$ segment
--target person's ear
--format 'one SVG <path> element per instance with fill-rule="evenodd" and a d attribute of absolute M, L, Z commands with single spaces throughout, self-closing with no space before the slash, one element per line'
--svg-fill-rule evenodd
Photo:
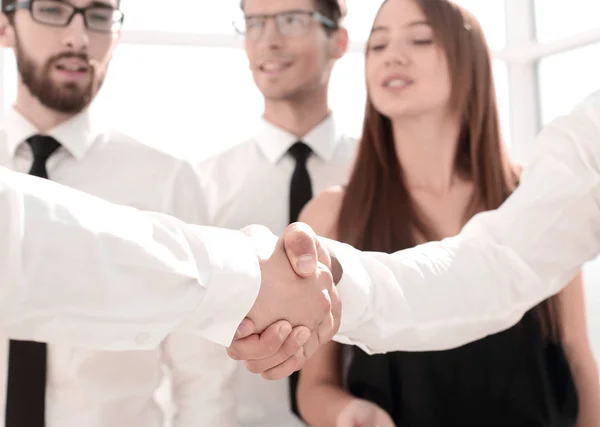
<path fill-rule="evenodd" d="M 5 13 L 0 13 L 0 47 L 9 48 L 14 48 L 16 44 L 16 38 L 14 28 L 8 17 Z"/>
<path fill-rule="evenodd" d="M 333 39 L 332 54 L 333 59 L 339 59 L 344 56 L 348 49 L 349 45 L 349 37 L 348 32 L 345 27 L 341 27 L 332 35 Z"/>

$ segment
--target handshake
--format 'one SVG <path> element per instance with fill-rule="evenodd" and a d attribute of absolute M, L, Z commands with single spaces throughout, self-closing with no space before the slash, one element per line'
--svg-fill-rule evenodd
<path fill-rule="evenodd" d="M 288 227 L 282 237 L 278 239 L 266 227 L 254 226 L 242 230 L 251 237 L 257 249 L 262 281 L 258 296 L 252 308 L 240 325 L 231 346 L 227 350 L 230 357 L 236 360 L 244 360 L 247 370 L 272 380 L 284 378 L 303 367 L 305 361 L 317 352 L 319 347 L 333 338 L 340 326 L 341 305 L 335 285 L 341 279 L 342 269 L 336 258 L 331 255 L 308 225 L 296 223 Z"/>

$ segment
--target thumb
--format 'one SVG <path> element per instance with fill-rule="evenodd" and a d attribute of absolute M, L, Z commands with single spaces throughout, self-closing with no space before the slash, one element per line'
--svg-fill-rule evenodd
<path fill-rule="evenodd" d="M 302 277 L 307 277 L 316 273 L 317 269 L 317 237 L 311 227 L 303 223 L 294 223 L 287 228 L 282 237 L 286 254 L 290 263 L 296 274 Z"/>

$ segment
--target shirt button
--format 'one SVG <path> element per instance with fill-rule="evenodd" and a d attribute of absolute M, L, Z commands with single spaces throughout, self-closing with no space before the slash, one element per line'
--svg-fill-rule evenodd
<path fill-rule="evenodd" d="M 150 334 L 146 332 L 143 332 L 136 335 L 135 340 L 138 345 L 146 345 L 150 338 Z"/>

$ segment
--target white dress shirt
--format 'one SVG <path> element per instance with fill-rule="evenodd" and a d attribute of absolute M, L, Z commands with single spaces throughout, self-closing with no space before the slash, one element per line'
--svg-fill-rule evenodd
<path fill-rule="evenodd" d="M 208 209 L 209 225 L 218 227 L 238 229 L 251 224 L 262 224 L 276 234 L 281 235 L 289 223 L 289 204 L 290 182 L 295 165 L 294 158 L 286 152 L 300 138 L 262 119 L 253 137 L 237 146 L 200 164 L 198 168 Z M 290 411 L 289 380 L 269 381 L 247 371 L 242 363 L 233 361 L 219 351 L 211 350 L 214 344 L 194 343 L 196 356 L 188 358 L 193 364 L 187 384 L 202 384 L 210 374 L 213 387 L 221 390 L 218 398 L 211 399 L 206 388 L 194 394 L 187 393 L 190 399 L 189 403 L 181 405 L 189 410 L 179 414 L 187 419 L 198 419 L 202 413 L 220 414 L 221 427 L 295 427 L 305 425 Z M 333 115 L 329 116 L 300 139 L 314 151 L 307 163 L 314 195 L 333 185 L 347 182 L 355 152 L 356 141 L 340 131 Z M 191 344 L 183 342 L 174 353 L 180 354 Z M 196 362 L 204 359 L 203 365 L 211 368 L 210 373 Z"/>
<path fill-rule="evenodd" d="M 330 245 L 344 267 L 344 275 L 338 286 L 343 304 L 342 323 L 337 341 L 357 345 L 371 353 L 405 350 L 440 350 L 456 347 L 510 327 L 517 323 L 527 310 L 560 291 L 574 276 L 584 263 L 600 255 L 600 91 L 588 97 L 571 114 L 556 119 L 543 129 L 537 139 L 534 154 L 523 173 L 518 188 L 498 210 L 478 214 L 469 221 L 459 235 L 440 242 L 433 242 L 390 255 L 359 252 L 348 246 L 333 241 Z"/>
<path fill-rule="evenodd" d="M 63 145 L 47 162 L 48 175 L 54 181 L 116 203 L 172 215 L 191 223 L 205 222 L 204 204 L 200 198 L 198 178 L 189 164 L 168 154 L 142 144 L 124 135 L 109 131 L 93 121 L 89 112 L 83 112 L 48 133 Z M 160 427 L 163 423 L 163 414 L 154 397 L 163 376 L 161 352 L 157 350 L 124 352 L 102 352 L 67 346 L 48 346 L 47 418 L 47 427 L 113 427 L 117 425 L 132 427 Z M 29 170 L 33 160 L 30 146 L 24 143 L 27 138 L 37 133 L 35 126 L 12 108 L 0 128 L 0 165 L 26 174 Z M 8 341 L 0 339 L 0 402 L 5 402 Z M 4 425 L 4 403 L 0 415 L 0 426 Z M 46 253 L 50 261 L 54 254 Z"/>
<path fill-rule="evenodd" d="M 0 323 L 12 337 L 112 349 L 148 348 L 158 345 L 171 330 L 196 334 L 227 346 L 236 327 L 254 301 L 259 285 L 259 270 L 252 244 L 242 233 L 187 225 L 164 215 L 145 213 L 109 203 L 50 182 L 0 169 L 0 277 L 4 278 L 0 303 Z M 457 346 L 511 326 L 531 307 L 561 290 L 582 264 L 600 254 L 600 92 L 570 114 L 551 123 L 539 136 L 537 150 L 524 174 L 519 187 L 500 209 L 475 215 L 459 236 L 394 254 L 362 253 L 342 244 L 330 242 L 345 269 L 339 288 L 343 306 L 343 319 L 338 340 L 376 351 L 434 350 Z"/>

